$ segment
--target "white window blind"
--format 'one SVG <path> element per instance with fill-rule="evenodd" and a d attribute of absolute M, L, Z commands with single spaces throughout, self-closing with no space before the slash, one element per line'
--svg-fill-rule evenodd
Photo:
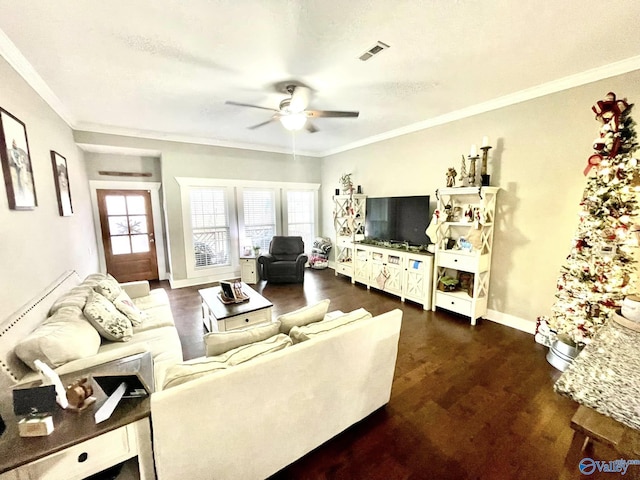
<path fill-rule="evenodd" d="M 264 252 L 268 251 L 269 245 L 272 238 L 276 233 L 276 209 L 275 194 L 274 190 L 264 189 L 243 189 L 243 207 L 244 232 L 241 232 L 241 237 L 246 239 L 250 242 L 252 247 L 259 246 Z"/>
<path fill-rule="evenodd" d="M 311 252 L 315 236 L 315 195 L 313 191 L 305 190 L 299 191 L 287 190 L 287 231 L 289 236 L 302 236 L 304 243 L 306 252 Z"/>
<path fill-rule="evenodd" d="M 195 263 L 195 267 L 203 267 L 229 265 L 230 240 L 229 227 L 228 206 L 226 201 L 225 188 L 194 188 L 190 190 L 191 218 Z"/>

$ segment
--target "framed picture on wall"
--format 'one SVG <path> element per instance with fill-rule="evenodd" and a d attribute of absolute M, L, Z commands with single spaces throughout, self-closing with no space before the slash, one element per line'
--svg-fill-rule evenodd
<path fill-rule="evenodd" d="M 9 208 L 15 210 L 31 210 L 37 206 L 37 201 L 31 159 L 29 150 L 25 123 L 0 107 L 0 161 L 2 167 Z"/>
<path fill-rule="evenodd" d="M 50 151 L 53 169 L 54 179 L 56 190 L 60 216 L 71 216 L 73 213 L 67 164 L 66 158 L 52 150 Z"/>

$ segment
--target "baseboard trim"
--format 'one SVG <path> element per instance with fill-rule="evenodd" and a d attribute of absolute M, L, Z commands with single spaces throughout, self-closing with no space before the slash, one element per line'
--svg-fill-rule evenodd
<path fill-rule="evenodd" d="M 489 309 L 485 318 L 496 323 L 516 329 L 533 335 L 535 332 L 535 322 L 494 310 Z"/>

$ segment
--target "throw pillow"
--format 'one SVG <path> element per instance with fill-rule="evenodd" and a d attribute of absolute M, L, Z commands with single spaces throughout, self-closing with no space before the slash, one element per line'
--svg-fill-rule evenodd
<path fill-rule="evenodd" d="M 106 278 L 106 275 L 101 273 L 94 273 L 89 275 L 83 280 L 83 281 L 81 285 L 90 286 L 91 288 L 95 287 L 98 283 Z"/>
<path fill-rule="evenodd" d="M 295 344 L 308 340 L 318 335 L 332 331 L 345 325 L 350 324 L 359 320 L 370 318 L 372 317 L 371 313 L 362 308 L 361 308 L 348 313 L 333 319 L 329 319 L 304 326 L 298 326 L 292 327 L 289 334 Z"/>
<path fill-rule="evenodd" d="M 34 371 L 38 371 L 34 364 L 35 359 L 41 360 L 53 369 L 71 361 L 88 357 L 97 353 L 100 346 L 100 335 L 85 319 L 80 308 L 69 306 L 60 307 L 57 311 L 17 344 L 14 350 L 15 354 Z"/>
<path fill-rule="evenodd" d="M 241 330 L 235 330 L 224 332 L 204 334 L 204 340 L 206 352 L 206 356 L 210 357 L 222 354 L 234 348 L 264 340 L 278 334 L 280 326 L 280 322 L 274 322 L 267 324 Z"/>
<path fill-rule="evenodd" d="M 133 326 L 139 326 L 147 317 L 146 313 L 138 308 L 124 290 L 122 290 L 112 302 L 117 309 L 129 319 Z"/>
<path fill-rule="evenodd" d="M 122 289 L 117 281 L 114 277 L 107 273 L 107 277 L 100 281 L 99 281 L 97 285 L 93 287 L 95 291 L 99 293 L 109 300 L 113 302 L 118 296 L 122 291 Z"/>
<path fill-rule="evenodd" d="M 321 321 L 328 310 L 330 301 L 328 298 L 313 305 L 307 306 L 286 314 L 281 315 L 276 319 L 281 322 L 280 331 L 282 333 L 289 334 L 290 329 L 295 326 L 300 326 L 309 324 L 315 322 Z"/>
<path fill-rule="evenodd" d="M 278 334 L 264 340 L 232 349 L 221 355 L 210 357 L 202 357 L 172 366 L 167 371 L 163 387 L 164 389 L 176 386 L 212 373 L 224 370 L 231 367 L 288 347 L 292 345 L 292 340 L 286 335 L 282 334 Z"/>
<path fill-rule="evenodd" d="M 131 339 L 133 333 L 132 329 L 132 325 L 128 318 L 115 307 L 112 303 L 99 293 L 94 291 L 90 295 L 85 306 L 83 311 L 86 317 L 102 337 L 108 340 L 125 342 Z"/>

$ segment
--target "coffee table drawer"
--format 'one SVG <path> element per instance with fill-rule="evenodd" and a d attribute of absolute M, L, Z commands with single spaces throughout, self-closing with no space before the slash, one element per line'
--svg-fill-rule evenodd
<path fill-rule="evenodd" d="M 245 328 L 263 323 L 272 322 L 272 310 L 270 307 L 227 318 L 224 320 L 225 326 L 225 330 L 229 330 Z"/>
<path fill-rule="evenodd" d="M 70 447 L 64 450 L 35 461 L 17 469 L 18 478 L 33 480 L 81 479 L 104 470 L 109 467 L 117 464 L 135 455 L 135 446 L 130 448 L 126 425 L 125 426 Z"/>

